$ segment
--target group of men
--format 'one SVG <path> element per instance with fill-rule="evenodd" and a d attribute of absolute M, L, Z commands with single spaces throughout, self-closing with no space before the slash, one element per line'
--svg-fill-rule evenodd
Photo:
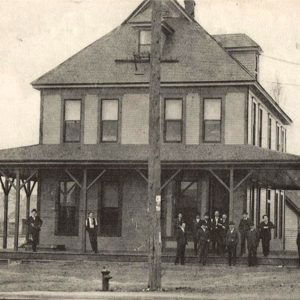
<path fill-rule="evenodd" d="M 200 214 L 197 214 L 193 224 L 192 230 L 193 234 L 194 250 L 195 254 L 199 259 L 199 263 L 206 264 L 208 253 L 211 245 L 212 252 L 220 255 L 224 255 L 226 251 L 228 255 L 228 263 L 230 266 L 236 264 L 237 248 L 239 241 L 241 242 L 241 257 L 246 253 L 246 244 L 247 242 L 248 256 L 248 266 L 254 266 L 257 262 L 257 248 L 261 238 L 264 257 L 268 256 L 270 250 L 271 230 L 275 227 L 268 219 L 268 215 L 264 215 L 258 229 L 256 229 L 253 223 L 248 217 L 248 213 L 244 211 L 237 230 L 233 221 L 229 222 L 226 214 L 224 214 L 220 217 L 219 211 L 215 211 L 212 219 L 206 212 L 201 220 Z M 175 223 L 175 227 L 177 244 L 177 248 L 175 264 L 185 264 L 185 250 L 187 243 L 186 223 L 181 212 L 179 213 Z"/>

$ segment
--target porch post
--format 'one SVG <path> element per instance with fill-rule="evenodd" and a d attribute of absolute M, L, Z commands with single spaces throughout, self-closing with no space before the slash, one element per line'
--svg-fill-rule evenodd
<path fill-rule="evenodd" d="M 81 222 L 82 226 L 81 245 L 81 250 L 84 254 L 86 251 L 86 232 L 85 223 L 87 215 L 87 171 L 86 167 L 83 171 L 82 185 L 81 190 L 82 195 L 81 196 L 82 202 L 82 207 Z"/>
<path fill-rule="evenodd" d="M 7 243 L 8 225 L 8 209 L 9 191 L 9 181 L 7 177 L 5 177 L 5 181 L 4 186 L 5 187 L 4 194 L 4 212 L 3 229 L 3 249 L 7 249 Z"/>
<path fill-rule="evenodd" d="M 232 222 L 233 221 L 234 213 L 234 171 L 231 167 L 230 172 L 230 178 L 229 195 L 229 218 Z"/>
<path fill-rule="evenodd" d="M 14 243 L 14 251 L 18 251 L 18 247 L 19 231 L 19 226 L 20 208 L 20 171 L 18 168 L 16 171 L 16 196 L 15 215 L 15 224 Z"/>
<path fill-rule="evenodd" d="M 30 204 L 31 192 L 30 194 L 31 188 L 31 183 L 29 180 L 26 184 L 26 186 L 27 186 L 25 190 L 26 192 L 26 220 L 30 219 L 29 218 L 30 212 Z M 30 241 L 29 240 L 29 230 L 27 225 L 26 232 L 26 242 Z"/>

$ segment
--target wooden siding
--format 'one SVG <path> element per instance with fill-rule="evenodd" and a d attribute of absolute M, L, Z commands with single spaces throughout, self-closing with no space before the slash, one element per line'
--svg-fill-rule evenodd
<path fill-rule="evenodd" d="M 100 122 L 99 123 L 98 116 L 98 96 L 96 95 L 86 95 L 85 100 L 84 124 L 84 144 L 96 144 L 98 139 L 98 130 L 97 128 Z"/>
<path fill-rule="evenodd" d="M 200 135 L 199 130 L 200 132 L 200 99 L 199 94 L 188 94 L 186 98 L 186 144 L 199 144 Z"/>
<path fill-rule="evenodd" d="M 244 144 L 245 139 L 244 134 L 245 136 L 245 103 L 246 98 L 245 93 L 234 93 L 230 92 L 226 94 L 225 103 L 225 144 Z"/>
<path fill-rule="evenodd" d="M 149 94 L 124 94 L 122 101 L 122 139 L 121 137 L 122 144 L 148 144 L 149 140 Z"/>
<path fill-rule="evenodd" d="M 285 250 L 288 251 L 297 251 L 297 247 L 296 240 L 298 232 L 298 217 L 296 213 L 290 208 L 287 205 L 285 208 Z"/>
<path fill-rule="evenodd" d="M 61 140 L 61 96 L 58 94 L 54 94 L 52 95 L 44 95 L 43 110 L 43 131 L 42 129 L 43 135 L 43 144 L 59 144 Z"/>

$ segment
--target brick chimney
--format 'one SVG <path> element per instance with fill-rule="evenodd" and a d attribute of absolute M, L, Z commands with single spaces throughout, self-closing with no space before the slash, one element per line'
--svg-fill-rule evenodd
<path fill-rule="evenodd" d="M 194 0 L 185 0 L 184 2 L 185 6 L 185 10 L 187 11 L 190 16 L 194 18 L 195 14 L 195 8 L 196 4 Z"/>

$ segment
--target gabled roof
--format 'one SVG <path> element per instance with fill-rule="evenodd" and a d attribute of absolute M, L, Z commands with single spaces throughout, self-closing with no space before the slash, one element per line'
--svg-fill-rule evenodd
<path fill-rule="evenodd" d="M 175 0 L 167 0 L 166 4 L 178 9 L 180 15 L 176 17 L 166 18 L 167 22 L 175 31 L 171 36 L 166 39 L 162 53 L 163 59 L 173 59 L 173 63 L 162 63 L 161 70 L 161 75 L 162 83 L 167 82 L 171 83 L 184 82 L 252 82 L 256 79 L 239 64 L 217 43 L 215 39 L 211 36 L 196 22 L 190 18 L 186 17 L 186 12 Z M 32 83 L 34 87 L 38 88 L 56 85 L 74 85 L 78 84 L 87 85 L 116 84 L 149 83 L 149 64 L 145 64 L 145 71 L 143 75 L 136 75 L 134 63 L 129 61 L 137 51 L 138 35 L 136 30 L 129 22 L 125 22 L 110 33 L 96 41 Z M 149 1 L 144 1 L 139 8 L 143 10 Z M 134 15 L 136 17 L 137 10 Z"/>
<path fill-rule="evenodd" d="M 221 45 L 223 47 L 227 49 L 244 48 L 257 48 L 258 51 L 261 51 L 261 47 L 253 40 L 247 35 L 242 33 L 238 33 L 236 34 L 223 34 L 213 35 L 213 36 Z"/>

